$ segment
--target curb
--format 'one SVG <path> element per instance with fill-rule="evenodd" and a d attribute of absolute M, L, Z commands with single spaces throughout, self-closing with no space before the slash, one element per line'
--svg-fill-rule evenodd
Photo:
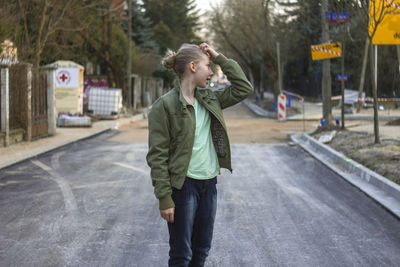
<path fill-rule="evenodd" d="M 69 145 L 83 140 L 91 138 L 111 130 L 113 128 L 109 127 L 111 128 L 102 129 L 98 131 L 94 132 L 82 137 L 72 140 L 71 140 L 61 143 L 56 144 L 47 148 L 43 150 L 31 153 L 27 153 L 17 159 L 8 161 L 4 163 L 0 164 L 0 170 L 9 167 L 18 163 L 38 156 L 45 153 L 53 151 L 61 147 Z"/>
<path fill-rule="evenodd" d="M 113 129 L 115 129 L 116 125 L 121 126 L 131 122 L 137 121 L 142 119 L 146 117 L 146 113 L 142 113 L 133 116 L 126 121 L 125 123 L 121 123 L 117 120 L 116 120 L 114 125 L 104 128 L 80 137 L 73 140 L 69 140 L 64 142 L 54 144 L 54 145 L 50 146 L 45 149 L 31 153 L 27 153 L 20 157 L 16 159 L 8 161 L 4 163 L 0 163 L 0 170 L 9 167 L 18 163 L 38 156 L 45 153 L 53 151 L 61 147 L 65 146 L 82 141 L 88 139 L 92 138 L 96 136 L 100 135 Z"/>
<path fill-rule="evenodd" d="M 374 116 L 370 115 L 360 115 L 354 114 L 356 115 L 345 115 L 345 120 L 361 120 L 372 121 L 374 120 Z M 400 119 L 400 116 L 392 115 L 379 115 L 378 118 L 379 121 L 388 121 Z M 332 117 L 334 118 L 332 119 L 337 119 L 341 120 L 341 115 L 337 115 Z"/>
<path fill-rule="evenodd" d="M 373 121 L 375 117 L 368 115 L 345 115 L 345 121 L 350 121 L 354 120 L 359 121 Z M 310 116 L 303 118 L 298 116 L 302 116 L 302 114 L 297 114 L 296 116 L 297 117 L 289 116 L 285 119 L 292 121 L 304 121 L 302 120 L 309 121 L 318 121 L 322 119 L 322 115 L 320 116 Z M 379 115 L 379 121 L 388 121 L 400 119 L 400 116 L 383 115 Z M 341 115 L 333 115 L 333 120 L 341 120 Z"/>
<path fill-rule="evenodd" d="M 277 113 L 275 112 L 270 112 L 265 110 L 257 105 L 253 103 L 247 99 L 246 98 L 243 102 L 251 111 L 257 115 L 262 117 L 273 118 L 277 118 Z"/>
<path fill-rule="evenodd" d="M 275 112 L 268 111 L 253 103 L 248 99 L 241 101 L 254 113 L 259 116 L 268 118 L 277 119 L 277 113 Z M 302 114 L 298 114 L 294 115 L 288 116 L 286 118 L 287 121 L 318 121 L 322 119 L 322 114 L 317 116 L 313 115 L 305 116 L 304 118 Z M 373 115 L 346 114 L 345 115 L 345 120 L 358 120 L 373 121 L 374 119 Z M 379 115 L 378 118 L 381 121 L 389 121 L 393 120 L 400 119 L 400 116 L 396 115 Z M 337 119 L 341 120 L 341 115 L 333 115 L 333 120 L 337 120 Z"/>
<path fill-rule="evenodd" d="M 386 178 L 376 173 L 356 162 L 350 159 L 326 145 L 319 142 L 305 133 L 300 133 L 289 136 L 293 141 L 301 146 L 303 149 L 347 181 L 370 197 L 382 206 L 399 219 L 400 219 L 400 186 Z"/>

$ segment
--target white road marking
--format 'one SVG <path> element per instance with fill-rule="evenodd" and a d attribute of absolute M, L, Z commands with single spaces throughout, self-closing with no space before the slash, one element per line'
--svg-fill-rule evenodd
<path fill-rule="evenodd" d="M 64 199 L 65 207 L 66 212 L 70 214 L 76 215 L 78 214 L 76 214 L 78 210 L 76 200 L 71 188 L 69 184 L 65 178 L 64 178 L 50 167 L 43 163 L 37 160 L 31 160 L 32 163 L 49 173 L 52 180 L 56 182 L 60 189 L 62 193 Z"/>
<path fill-rule="evenodd" d="M 0 183 L 0 186 L 6 186 L 10 184 L 14 184 L 21 183 L 20 181 L 7 181 L 4 183 Z"/>
<path fill-rule="evenodd" d="M 102 182 L 98 182 L 89 184 L 84 184 L 73 186 L 74 189 L 93 188 L 96 187 L 108 187 L 113 186 L 120 185 L 120 184 L 126 187 L 128 185 L 126 184 L 132 183 L 132 179 L 124 179 L 122 180 L 115 180 Z"/>
<path fill-rule="evenodd" d="M 60 164 L 59 159 L 65 152 L 63 151 L 61 152 L 56 153 L 52 156 L 51 160 L 51 164 L 52 168 L 57 170 L 58 169 L 60 168 Z"/>
<path fill-rule="evenodd" d="M 48 166 L 37 160 L 31 160 L 32 163 L 39 167 L 48 172 L 52 171 L 52 168 Z"/>
<path fill-rule="evenodd" d="M 138 168 L 132 166 L 127 164 L 117 162 L 113 162 L 114 165 L 116 165 L 126 168 L 134 170 L 138 172 L 145 173 L 143 174 L 148 174 L 148 172 Z"/>

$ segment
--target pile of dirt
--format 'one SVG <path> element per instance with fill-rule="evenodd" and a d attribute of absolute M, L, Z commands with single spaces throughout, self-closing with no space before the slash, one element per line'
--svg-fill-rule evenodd
<path fill-rule="evenodd" d="M 396 126 L 400 125 L 400 119 L 395 119 L 397 120 L 392 120 L 386 123 L 386 125 L 392 126 Z"/>
<path fill-rule="evenodd" d="M 318 139 L 321 135 L 325 135 L 328 134 L 329 131 L 333 131 L 333 130 L 337 131 L 341 131 L 342 130 L 341 126 L 331 125 L 328 125 L 324 126 L 318 126 L 316 130 L 310 135 L 314 136 L 318 136 Z"/>
<path fill-rule="evenodd" d="M 328 145 L 334 149 L 374 171 L 400 185 L 400 140 L 385 138 L 381 137 L 381 144 L 374 144 L 374 135 L 362 132 L 356 132 L 345 130 L 339 130 Z M 319 137 L 330 132 L 325 131 L 319 131 L 312 134 L 313 137 L 318 140 Z"/>

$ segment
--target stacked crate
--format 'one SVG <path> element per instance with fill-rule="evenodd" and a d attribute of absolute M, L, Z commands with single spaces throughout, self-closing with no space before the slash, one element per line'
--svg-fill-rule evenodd
<path fill-rule="evenodd" d="M 103 117 L 117 117 L 121 111 L 122 107 L 122 90 L 117 88 L 97 88 L 95 87 L 90 89 L 88 97 L 88 112 L 96 116 Z"/>

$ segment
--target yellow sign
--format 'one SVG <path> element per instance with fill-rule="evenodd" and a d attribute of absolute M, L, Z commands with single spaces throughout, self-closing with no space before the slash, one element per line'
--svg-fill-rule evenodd
<path fill-rule="evenodd" d="M 400 44 L 400 0 L 370 0 L 369 4 L 370 8 L 369 13 L 369 31 L 371 35 L 375 27 L 376 22 L 378 22 L 375 33 L 373 37 L 373 44 L 377 44 L 392 45 Z M 380 19 L 379 18 L 381 14 L 381 21 L 376 21 Z M 383 7 L 383 16 L 381 13 Z"/>
<path fill-rule="evenodd" d="M 336 42 L 338 43 L 334 43 L 315 45 L 311 45 L 312 60 L 319 60 L 333 58 L 341 57 L 342 53 L 341 42 Z"/>

